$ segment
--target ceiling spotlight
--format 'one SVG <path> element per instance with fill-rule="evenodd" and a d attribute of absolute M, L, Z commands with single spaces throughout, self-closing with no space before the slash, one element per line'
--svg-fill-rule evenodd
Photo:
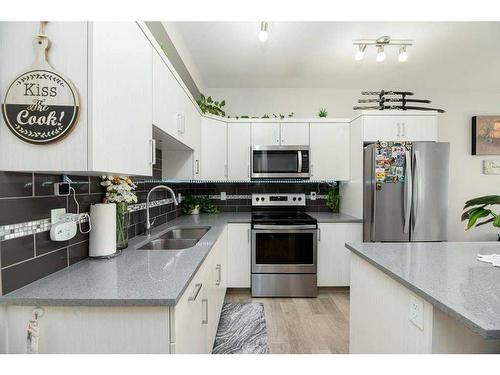
<path fill-rule="evenodd" d="M 366 47 L 366 45 L 359 45 L 358 48 L 360 48 L 356 52 L 354 58 L 355 56 L 355 60 L 359 61 L 363 59 Z"/>
<path fill-rule="evenodd" d="M 384 47 L 382 46 L 378 46 L 378 50 L 376 57 L 376 61 L 378 62 L 382 62 L 386 59 L 386 55 L 384 51 Z"/>
<path fill-rule="evenodd" d="M 261 29 L 258 35 L 258 39 L 262 42 L 266 42 L 268 38 L 268 23 L 264 21 L 262 21 L 261 24 Z"/>
<path fill-rule="evenodd" d="M 407 61 L 408 57 L 408 54 L 406 50 L 406 46 L 402 46 L 399 51 L 398 60 L 399 62 L 403 62 Z"/>

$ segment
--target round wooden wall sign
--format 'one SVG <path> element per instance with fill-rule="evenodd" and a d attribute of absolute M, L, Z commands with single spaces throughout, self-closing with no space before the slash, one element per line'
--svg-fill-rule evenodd
<path fill-rule="evenodd" d="M 76 89 L 69 80 L 53 69 L 47 61 L 47 53 L 50 43 L 46 37 L 39 35 L 34 41 L 36 59 L 31 69 L 17 76 L 7 89 L 2 107 L 3 116 L 8 127 L 16 136 L 24 141 L 36 144 L 44 144 L 59 141 L 71 132 L 78 120 L 79 112 L 79 97 Z"/>

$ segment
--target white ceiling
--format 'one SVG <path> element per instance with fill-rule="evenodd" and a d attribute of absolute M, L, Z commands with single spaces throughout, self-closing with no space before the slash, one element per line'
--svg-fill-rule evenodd
<path fill-rule="evenodd" d="M 260 28 L 260 22 L 178 22 L 177 25 L 190 57 L 206 88 L 283 88 L 290 87 L 313 88 L 400 88 L 411 89 L 422 88 L 459 89 L 500 89 L 500 22 L 482 23 L 465 22 L 455 23 L 421 23 L 411 22 L 391 23 L 357 22 L 269 22 L 269 40 L 265 43 L 258 42 L 257 35 Z M 409 60 L 403 64 L 397 61 L 398 48 L 394 47 L 386 49 L 387 59 L 382 63 L 375 63 L 375 47 L 368 48 L 364 60 L 357 62 L 353 57 L 355 50 L 351 39 L 376 38 L 387 34 L 395 39 L 413 39 L 415 44 L 409 48 Z"/>

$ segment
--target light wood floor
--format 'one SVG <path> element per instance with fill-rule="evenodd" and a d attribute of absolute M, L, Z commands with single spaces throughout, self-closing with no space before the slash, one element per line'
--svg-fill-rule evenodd
<path fill-rule="evenodd" d="M 269 349 L 272 354 L 321 353 L 348 353 L 349 343 L 349 292 L 347 288 L 321 288 L 317 298 L 251 298 L 249 289 L 229 289 L 225 297 L 226 302 L 260 302 L 264 303 Z"/>

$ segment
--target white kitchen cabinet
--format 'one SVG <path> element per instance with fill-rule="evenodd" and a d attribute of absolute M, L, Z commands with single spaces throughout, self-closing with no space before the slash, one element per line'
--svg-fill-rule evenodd
<path fill-rule="evenodd" d="M 252 145 L 309 145 L 309 123 L 279 123 L 259 122 L 257 123 L 252 123 L 251 135 L 252 139 Z"/>
<path fill-rule="evenodd" d="M 363 125 L 363 141 L 368 142 L 374 142 L 379 140 L 390 141 L 437 141 L 437 119 L 435 115 L 362 115 Z"/>
<path fill-rule="evenodd" d="M 228 180 L 250 180 L 250 157 L 251 123 L 227 123 L 227 148 L 228 170 Z"/>
<path fill-rule="evenodd" d="M 257 122 L 259 123 L 252 123 L 251 128 L 251 132 L 252 146 L 257 145 L 280 145 L 280 123 Z"/>
<path fill-rule="evenodd" d="M 175 138 L 178 134 L 177 117 L 177 113 L 179 113 L 179 103 L 180 101 L 175 92 L 178 85 L 173 75 L 168 70 L 163 60 L 157 51 L 153 51 L 153 124 L 169 135 Z"/>
<path fill-rule="evenodd" d="M 227 157 L 226 153 L 227 149 L 226 144 L 226 128 L 227 124 L 225 122 L 204 117 L 203 116 L 201 126 L 201 173 L 202 179 L 213 180 L 227 180 Z"/>
<path fill-rule="evenodd" d="M 0 157 L 0 170 L 62 172 L 97 174 L 103 172 L 136 175 L 151 175 L 153 158 L 152 133 L 152 45 L 137 22 L 100 22 L 88 23 L 48 22 L 44 31 L 52 43 L 48 53 L 49 62 L 75 85 L 80 97 L 80 112 L 79 119 L 72 132 L 59 142 L 47 145 L 28 144 L 16 138 L 0 119 L 0 150 L 10 157 Z M 39 26 L 38 21 L 0 24 L 0 45 L 3 50 L 17 50 L 15 54 L 3 55 L 0 67 L 0 83 L 3 88 L 22 71 L 30 67 L 34 58 L 33 49 L 17 47 L 30 46 Z"/>
<path fill-rule="evenodd" d="M 152 46 L 136 23 L 128 22 L 94 22 L 91 29 L 92 41 L 92 53 L 89 62 L 92 67 L 91 83 L 92 95 L 90 111 L 91 115 L 92 129 L 90 137 L 90 152 L 89 169 L 96 171 L 108 171 L 128 174 L 151 175 L 154 158 L 152 147 Z"/>
<path fill-rule="evenodd" d="M 227 285 L 231 288 L 250 288 L 251 278 L 251 228 L 250 224 L 229 224 L 228 229 L 227 274 Z"/>
<path fill-rule="evenodd" d="M 318 180 L 331 180 L 342 181 L 349 180 L 350 174 L 350 164 L 349 141 L 350 127 L 348 123 L 310 123 L 310 143 L 311 163 L 310 167 L 311 175 L 311 179 Z"/>
<path fill-rule="evenodd" d="M 345 286 L 350 286 L 350 251 L 345 246 L 345 242 L 362 242 L 362 223 L 319 223 L 318 250 L 318 286 L 322 287 Z"/>
<path fill-rule="evenodd" d="M 309 123 L 298 123 L 295 122 L 291 123 L 280 123 L 280 145 L 309 145 Z"/>

